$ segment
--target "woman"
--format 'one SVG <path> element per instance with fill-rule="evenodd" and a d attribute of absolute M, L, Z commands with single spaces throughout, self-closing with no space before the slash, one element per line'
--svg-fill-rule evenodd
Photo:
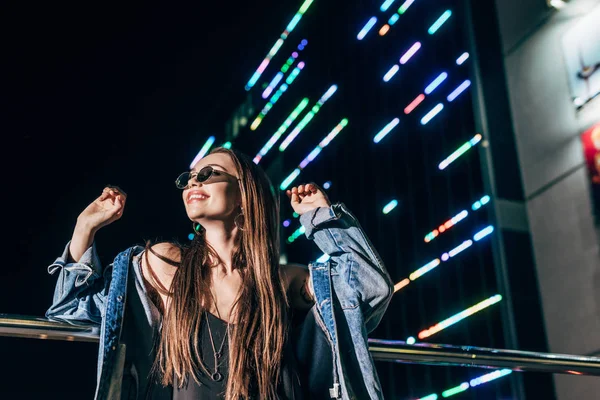
<path fill-rule="evenodd" d="M 127 196 L 117 187 L 109 187 L 79 215 L 73 235 L 64 252 L 49 268 L 50 273 L 60 271 L 52 305 L 46 313 L 47 317 L 72 322 L 101 324 L 96 399 L 163 398 L 183 399 L 200 398 L 250 399 L 301 398 L 381 399 L 383 395 L 367 343 L 367 334 L 377 326 L 393 294 L 393 285 L 381 261 L 352 214 L 341 204 L 332 205 L 323 191 L 314 184 L 301 185 L 285 191 L 308 236 L 331 258 L 326 264 L 312 264 L 307 268 L 279 265 L 278 220 L 279 212 L 277 196 L 266 174 L 244 154 L 218 147 L 177 179 L 176 186 L 182 190 L 185 208 L 197 234 L 190 244 L 164 243 L 132 247 L 118 254 L 109 268 L 101 269 L 93 238 L 98 229 L 120 219 Z"/>

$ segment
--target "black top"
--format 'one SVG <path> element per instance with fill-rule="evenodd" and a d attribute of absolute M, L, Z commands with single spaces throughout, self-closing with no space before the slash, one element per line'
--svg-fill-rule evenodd
<path fill-rule="evenodd" d="M 207 317 L 201 325 L 199 341 L 202 361 L 212 375 L 208 376 L 202 371 L 198 371 L 197 376 L 201 384 L 190 378 L 184 383 L 183 388 L 179 388 L 179 382 L 175 376 L 173 396 L 173 400 L 224 399 L 229 366 L 228 353 L 227 322 L 222 320 L 210 313 L 206 312 Z M 215 368 L 215 353 L 211 344 L 209 333 L 209 325 L 217 355 L 217 368 Z"/>
<path fill-rule="evenodd" d="M 290 340 L 284 352 L 281 375 L 282 380 L 277 391 L 279 400 L 294 400 L 309 399 L 314 400 L 329 399 L 329 389 L 332 384 L 332 374 L 333 362 L 331 350 L 324 333 L 317 325 L 313 311 L 297 313 L 292 311 L 292 322 Z M 222 380 L 216 381 L 199 370 L 198 375 L 200 386 L 194 379 L 188 379 L 180 390 L 176 379 L 174 385 L 173 400 L 203 400 L 224 399 L 229 366 L 228 359 L 228 341 L 225 337 L 227 328 L 227 323 L 210 313 L 206 313 L 213 338 L 214 346 L 218 350 L 223 342 L 222 354 L 218 361 L 218 373 L 222 374 Z M 214 352 L 210 340 L 207 324 L 203 322 L 199 339 L 202 359 L 211 374 L 215 374 Z M 311 386 L 307 385 L 310 380 Z"/>
<path fill-rule="evenodd" d="M 304 399 L 319 400 L 329 400 L 329 389 L 332 385 L 332 378 L 333 360 L 330 346 L 322 329 L 318 327 L 313 310 L 306 312 L 296 312 L 292 311 L 292 320 L 289 345 L 286 346 L 282 362 L 281 381 L 278 390 L 278 399 L 283 400 L 300 400 Z M 213 338 L 214 345 L 218 352 L 222 343 L 221 356 L 218 360 L 218 371 L 222 376 L 222 380 L 215 380 L 201 371 L 197 371 L 197 375 L 200 385 L 193 379 L 187 379 L 182 388 L 178 388 L 179 382 L 175 376 L 174 385 L 165 387 L 156 382 L 150 383 L 148 393 L 144 396 L 136 399 L 157 400 L 203 400 L 224 399 L 229 366 L 228 357 L 227 323 L 210 313 L 206 313 Z M 199 341 L 202 360 L 212 375 L 215 371 L 214 354 L 205 317 L 201 327 Z M 126 397 L 126 399 L 133 399 L 137 397 Z"/>

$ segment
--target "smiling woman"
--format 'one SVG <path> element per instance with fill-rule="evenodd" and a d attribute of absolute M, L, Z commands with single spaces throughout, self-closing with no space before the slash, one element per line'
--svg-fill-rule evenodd
<path fill-rule="evenodd" d="M 72 322 L 89 322 L 102 325 L 96 399 L 126 398 L 151 399 L 274 399 L 383 398 L 375 367 L 368 351 L 367 334 L 377 326 L 391 298 L 392 284 L 383 264 L 353 215 L 340 203 L 333 204 L 316 184 L 302 184 L 285 192 L 306 231 L 306 236 L 332 257 L 326 264 L 305 265 L 279 265 L 279 201 L 267 174 L 247 156 L 229 149 L 217 148 L 176 179 L 176 186 L 181 189 L 185 210 L 197 233 L 190 244 L 163 242 L 130 247 L 116 256 L 108 267 L 102 269 L 93 239 L 99 229 L 122 217 L 127 197 L 119 187 L 108 187 L 79 215 L 72 238 L 61 255 L 49 268 L 49 273 L 60 272 L 52 303 L 46 314 L 50 318 Z M 354 355 L 342 361 L 341 352 Z"/>

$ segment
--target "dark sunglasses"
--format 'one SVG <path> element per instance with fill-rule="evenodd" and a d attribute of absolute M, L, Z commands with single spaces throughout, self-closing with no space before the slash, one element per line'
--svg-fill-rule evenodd
<path fill-rule="evenodd" d="M 235 176 L 223 171 L 214 169 L 212 166 L 206 166 L 201 169 L 197 172 L 185 172 L 179 175 L 175 182 L 177 189 L 185 189 L 189 184 L 190 180 L 195 178 L 198 183 L 203 183 L 213 176 L 227 176 L 235 180 L 239 180 Z"/>

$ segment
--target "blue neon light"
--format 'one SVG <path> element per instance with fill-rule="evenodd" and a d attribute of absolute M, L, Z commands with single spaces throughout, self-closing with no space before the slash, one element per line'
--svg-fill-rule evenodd
<path fill-rule="evenodd" d="M 432 81 L 425 89 L 425 94 L 429 95 L 430 94 L 447 78 L 448 74 L 445 72 L 443 72 Z"/>
<path fill-rule="evenodd" d="M 361 30 L 358 34 L 357 37 L 358 40 L 362 40 L 373 27 L 377 21 L 377 18 L 374 16 L 369 19 L 369 20 Z"/>
<path fill-rule="evenodd" d="M 450 103 L 454 100 L 471 85 L 471 81 L 467 79 L 462 83 L 452 92 L 447 96 L 447 99 Z"/>

